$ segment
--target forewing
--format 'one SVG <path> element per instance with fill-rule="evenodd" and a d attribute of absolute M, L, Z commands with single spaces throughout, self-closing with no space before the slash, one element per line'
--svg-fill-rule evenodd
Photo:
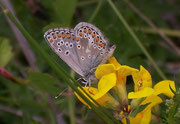
<path fill-rule="evenodd" d="M 76 39 L 74 30 L 73 29 L 65 28 L 54 28 L 56 29 L 51 29 L 47 31 L 44 35 L 45 40 L 47 41 L 49 45 L 56 54 L 67 64 L 76 72 L 80 75 L 83 76 L 84 76 L 84 73 L 82 72 L 76 48 L 77 44 L 75 39 Z"/>

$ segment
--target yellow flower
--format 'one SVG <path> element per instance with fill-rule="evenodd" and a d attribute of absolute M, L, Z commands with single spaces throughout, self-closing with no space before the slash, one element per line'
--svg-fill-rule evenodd
<path fill-rule="evenodd" d="M 116 82 L 116 75 L 113 73 L 109 73 L 111 74 L 103 75 L 98 84 L 98 88 L 90 87 L 83 87 L 84 90 L 96 101 L 102 106 L 109 108 L 115 109 L 119 104 L 108 92 L 111 88 L 115 86 Z M 75 94 L 77 97 L 83 104 L 88 105 L 76 92 Z M 78 88 L 81 92 L 82 93 L 92 102 L 94 101 L 90 100 L 86 94 L 79 88 Z"/>
<path fill-rule="evenodd" d="M 134 83 L 135 83 L 134 87 L 134 91 L 138 91 L 143 89 L 145 87 L 152 87 L 152 81 L 150 73 L 142 66 L 140 66 L 140 71 L 133 72 L 132 76 L 133 78 Z"/>
<path fill-rule="evenodd" d="M 130 75 L 134 72 L 138 72 L 138 70 L 134 68 L 124 65 L 120 65 L 114 57 L 113 57 L 109 59 L 109 64 L 103 64 L 98 66 L 95 72 L 95 75 L 97 79 L 99 79 L 104 75 L 111 73 L 115 73 L 117 77 L 117 83 L 120 84 L 124 85 L 126 82 L 126 77 Z"/>
<path fill-rule="evenodd" d="M 158 83 L 152 88 L 152 79 L 150 73 L 142 66 L 140 66 L 140 70 L 124 65 L 120 65 L 114 57 L 113 57 L 109 59 L 109 63 L 107 64 L 103 64 L 98 66 L 95 72 L 95 74 L 96 78 L 100 80 L 98 84 L 97 88 L 91 87 L 83 87 L 84 90 L 96 101 L 102 106 L 113 109 L 117 111 L 118 108 L 122 110 L 120 114 L 118 114 L 123 123 L 126 124 L 126 118 L 128 118 L 129 119 L 131 124 L 149 124 L 151 120 L 151 115 L 152 117 L 151 111 L 152 107 L 156 106 L 162 102 L 162 99 L 157 95 L 162 94 L 172 98 L 174 95 L 170 89 L 170 87 L 175 91 L 176 91 L 174 82 L 169 80 L 165 80 Z M 126 78 L 131 74 L 134 82 L 134 92 L 130 92 L 127 96 L 126 83 Z M 140 112 L 134 117 L 130 116 L 135 109 L 140 106 L 149 103 L 144 110 Z M 120 99 L 120 103 L 117 102 L 115 98 L 108 93 L 112 88 Z M 80 97 L 75 93 L 75 94 L 79 100 L 83 103 L 88 106 L 88 104 Z M 79 88 L 79 89 L 93 104 L 93 101 Z M 131 105 L 128 105 L 128 99 L 132 99 Z"/>
<path fill-rule="evenodd" d="M 174 95 L 170 89 L 170 86 L 175 92 L 176 90 L 174 81 L 168 80 L 163 80 L 165 81 L 161 81 L 154 86 L 155 94 L 156 95 L 158 95 L 162 93 L 167 96 L 172 98 Z"/>
<path fill-rule="evenodd" d="M 149 96 L 153 94 L 154 92 L 155 91 L 151 88 L 147 87 L 139 91 L 135 92 L 131 92 L 128 94 L 128 98 L 131 99 L 140 98 Z"/>
<path fill-rule="evenodd" d="M 133 72 L 132 77 L 133 77 L 134 85 L 135 88 L 134 89 L 135 92 L 131 92 L 128 94 L 128 98 L 132 99 L 135 98 L 139 98 L 147 96 L 150 96 L 151 94 L 158 95 L 162 93 L 167 96 L 172 98 L 174 95 L 170 89 L 169 86 L 170 85 L 173 90 L 176 91 L 175 86 L 175 85 L 174 81 L 166 80 L 160 82 L 155 85 L 154 88 L 150 88 L 152 87 L 152 81 L 150 73 L 142 66 L 140 66 L 140 71 L 136 72 Z"/>
<path fill-rule="evenodd" d="M 132 75 L 134 83 L 134 87 L 135 92 L 131 92 L 128 94 L 128 98 L 134 100 L 132 103 L 133 103 L 137 104 L 134 101 L 136 101 L 138 102 L 139 99 L 144 97 L 146 99 L 139 105 L 143 105 L 147 103 L 150 103 L 144 110 L 136 115 L 136 117 L 130 117 L 130 122 L 132 122 L 134 124 L 138 123 L 136 124 L 149 124 L 151 119 L 151 108 L 158 104 L 159 104 L 163 101 L 161 99 L 158 95 L 162 93 L 165 95 L 169 97 L 173 97 L 174 95 L 170 89 L 169 86 L 169 84 L 174 91 L 175 91 L 175 85 L 173 81 L 169 81 L 169 80 L 162 81 L 158 83 L 153 87 L 155 88 L 151 88 L 152 86 L 152 81 L 151 76 L 147 70 L 142 66 L 140 66 L 140 71 L 136 72 L 135 71 Z"/>
<path fill-rule="evenodd" d="M 115 87 L 113 88 L 116 93 L 120 99 L 123 104 L 127 104 L 128 101 L 126 87 L 126 77 L 130 75 L 134 72 L 137 72 L 138 70 L 134 68 L 124 65 L 120 65 L 114 57 L 113 57 L 109 59 L 109 64 L 103 64 L 98 66 L 95 72 L 95 75 L 97 79 L 99 79 L 104 75 L 109 74 L 113 74 L 111 73 L 115 74 L 117 79 Z"/>
<path fill-rule="evenodd" d="M 151 119 L 151 114 L 152 116 L 151 111 L 152 107 L 153 107 L 163 102 L 162 101 L 162 100 L 159 96 L 153 95 L 149 96 L 139 105 L 143 105 L 149 103 L 150 103 L 144 110 L 138 113 L 135 117 L 131 117 L 129 118 L 130 120 L 130 124 L 149 124 Z M 125 124 L 126 124 L 126 122 L 125 118 L 121 121 Z"/>

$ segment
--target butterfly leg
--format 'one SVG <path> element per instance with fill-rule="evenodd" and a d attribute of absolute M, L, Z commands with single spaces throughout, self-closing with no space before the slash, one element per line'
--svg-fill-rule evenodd
<path fill-rule="evenodd" d="M 55 96 L 56 99 L 62 95 L 62 94 L 68 90 L 68 88 L 65 88 L 64 90 L 59 93 L 59 94 Z"/>
<path fill-rule="evenodd" d="M 83 79 L 81 77 L 76 80 L 78 82 Z"/>
<path fill-rule="evenodd" d="M 90 73 L 94 73 L 97 67 L 95 67 L 91 69 L 90 72 Z"/>

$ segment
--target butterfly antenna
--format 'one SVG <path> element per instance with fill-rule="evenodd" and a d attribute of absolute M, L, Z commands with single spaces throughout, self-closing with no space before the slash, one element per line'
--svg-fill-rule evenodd
<path fill-rule="evenodd" d="M 59 93 L 59 94 L 55 96 L 56 99 L 61 96 L 64 92 L 68 90 L 68 88 L 65 88 L 64 90 Z"/>

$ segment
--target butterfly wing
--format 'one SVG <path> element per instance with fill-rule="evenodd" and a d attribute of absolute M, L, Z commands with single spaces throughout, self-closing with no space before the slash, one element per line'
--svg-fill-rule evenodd
<path fill-rule="evenodd" d="M 44 35 L 45 40 L 46 40 L 54 52 L 66 63 L 76 72 L 80 75 L 83 76 L 84 76 L 84 74 L 81 68 L 76 48 L 77 45 L 74 31 L 73 29 L 65 28 L 54 28 L 56 29 L 51 29 L 47 31 Z"/>
<path fill-rule="evenodd" d="M 79 60 L 81 64 L 82 70 L 87 76 L 90 70 L 96 68 L 98 65 L 106 62 L 108 58 L 107 56 L 111 57 L 110 56 L 113 54 L 115 47 L 113 46 L 112 48 L 108 43 L 108 42 L 104 37 L 104 36 L 98 28 L 91 24 L 84 22 L 80 22 L 79 25 L 78 23 L 74 29 L 76 37 L 77 43 L 77 53 L 79 57 Z"/>

